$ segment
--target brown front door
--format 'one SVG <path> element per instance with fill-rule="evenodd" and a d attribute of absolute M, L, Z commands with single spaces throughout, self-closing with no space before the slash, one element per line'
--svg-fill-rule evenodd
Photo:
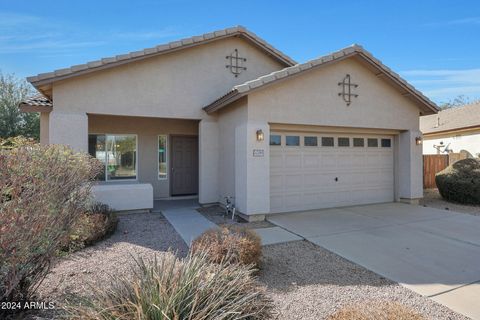
<path fill-rule="evenodd" d="M 190 136 L 171 136 L 171 151 L 171 196 L 182 195 L 192 195 L 198 193 L 198 138 Z"/>

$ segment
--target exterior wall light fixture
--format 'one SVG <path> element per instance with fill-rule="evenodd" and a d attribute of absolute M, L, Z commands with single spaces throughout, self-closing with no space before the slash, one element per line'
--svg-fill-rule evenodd
<path fill-rule="evenodd" d="M 256 137 L 257 141 L 263 141 L 264 139 L 264 134 L 262 130 L 260 129 L 256 131 Z"/>
<path fill-rule="evenodd" d="M 422 137 L 418 136 L 420 137 L 416 137 L 415 139 L 416 145 L 422 145 L 423 140 Z"/>

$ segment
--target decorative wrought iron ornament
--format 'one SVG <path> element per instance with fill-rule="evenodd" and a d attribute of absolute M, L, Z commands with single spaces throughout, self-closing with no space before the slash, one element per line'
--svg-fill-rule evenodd
<path fill-rule="evenodd" d="M 248 69 L 244 66 L 244 64 L 247 60 L 246 58 L 240 57 L 237 49 L 236 49 L 228 56 L 226 56 L 226 59 L 229 60 L 229 64 L 226 65 L 226 68 L 230 69 L 230 72 L 236 76 L 234 77 L 238 77 L 238 75 L 243 71 Z"/>
<path fill-rule="evenodd" d="M 351 77 L 348 73 L 342 81 L 337 84 L 342 87 L 342 92 L 338 93 L 339 97 L 340 95 L 349 107 L 350 103 L 351 105 L 352 97 L 358 97 L 358 94 L 352 93 L 352 88 L 357 88 L 358 84 L 351 83 Z"/>

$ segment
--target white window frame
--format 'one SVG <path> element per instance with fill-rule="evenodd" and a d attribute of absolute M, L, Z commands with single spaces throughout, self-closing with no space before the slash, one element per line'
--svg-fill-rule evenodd
<path fill-rule="evenodd" d="M 136 144 L 135 155 L 136 159 L 135 160 L 135 178 L 115 179 L 108 179 L 108 153 L 106 149 L 105 151 L 105 180 L 102 182 L 115 183 L 116 183 L 124 181 L 138 181 L 138 165 L 139 161 L 138 146 L 138 135 L 136 134 L 111 133 L 87 133 L 90 135 L 104 135 L 105 137 L 105 150 L 106 148 L 107 136 L 134 136 Z"/>
<path fill-rule="evenodd" d="M 161 134 L 157 135 L 157 179 L 160 181 L 165 181 L 169 179 L 169 135 L 167 134 Z M 164 177 L 160 177 L 160 173 L 159 156 L 159 139 L 162 135 L 166 138 L 165 140 L 166 168 L 166 176 Z"/>

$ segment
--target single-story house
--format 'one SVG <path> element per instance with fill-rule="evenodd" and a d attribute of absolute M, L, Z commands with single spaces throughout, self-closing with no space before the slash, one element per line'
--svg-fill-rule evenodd
<path fill-rule="evenodd" d="M 458 153 L 462 151 L 466 151 L 475 157 L 480 157 L 480 102 L 443 110 L 435 114 L 420 117 L 420 130 L 422 131 L 424 139 L 423 148 L 423 154 L 439 154 Z"/>
<path fill-rule="evenodd" d="M 29 77 L 28 81 L 44 96 L 21 103 L 21 110 L 41 113 L 41 143 L 64 144 L 89 153 L 98 158 L 106 165 L 102 180 L 94 189 L 95 197 L 118 210 L 152 209 L 153 199 L 169 199 L 196 195 L 201 204 L 224 202 L 225 197 L 233 197 L 237 210 L 249 220 L 263 219 L 265 214 L 393 201 L 415 202 L 423 196 L 422 179 L 422 141 L 418 116 L 436 114 L 437 106 L 361 46 L 355 45 L 304 63 L 300 64 L 248 30 L 240 26 L 197 36 L 146 49 Z"/>

